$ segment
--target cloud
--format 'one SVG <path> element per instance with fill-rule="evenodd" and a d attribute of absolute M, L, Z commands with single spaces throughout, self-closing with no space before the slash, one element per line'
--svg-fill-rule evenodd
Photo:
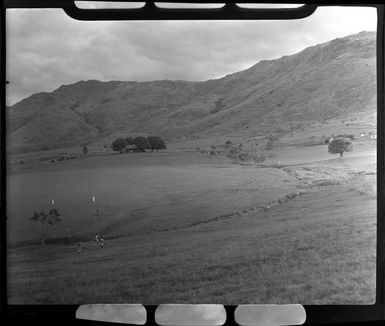
<path fill-rule="evenodd" d="M 365 30 L 376 30 L 376 13 L 374 8 L 356 8 L 326 7 L 319 9 L 310 17 L 301 20 L 281 21 L 127 21 L 111 22 L 107 21 L 87 22 L 74 20 L 68 17 L 62 9 L 15 9 L 7 10 L 6 22 L 7 34 L 7 80 L 11 81 L 7 88 L 7 104 L 11 104 L 37 92 L 54 90 L 61 85 L 89 79 L 108 80 L 134 80 L 139 81 L 169 79 L 191 80 L 198 81 L 216 78 L 247 68 L 261 60 L 272 59 L 298 52 L 306 47 Z"/>

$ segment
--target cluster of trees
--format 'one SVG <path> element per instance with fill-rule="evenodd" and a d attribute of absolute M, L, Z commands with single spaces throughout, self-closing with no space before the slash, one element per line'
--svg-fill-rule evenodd
<path fill-rule="evenodd" d="M 134 147 L 133 150 L 140 152 L 145 152 L 147 149 L 153 152 L 154 150 L 158 151 L 167 148 L 166 144 L 160 137 L 156 136 L 142 137 L 144 136 L 139 136 L 134 138 L 133 137 L 119 138 L 114 141 L 111 146 L 114 151 L 118 151 L 122 153 L 126 147 Z"/>
<path fill-rule="evenodd" d="M 243 152 L 239 153 L 239 152 L 233 150 L 229 153 L 228 157 L 235 159 L 237 159 L 244 162 L 247 161 L 252 161 L 258 164 L 259 164 L 265 161 L 267 157 L 264 153 L 260 152 L 252 154 L 253 153 Z"/>
<path fill-rule="evenodd" d="M 234 146 L 234 144 L 229 140 L 225 142 L 225 148 L 229 150 L 227 156 L 228 157 L 232 159 L 236 159 L 243 162 L 248 161 L 252 161 L 256 163 L 257 165 L 263 162 L 268 158 L 272 158 L 269 156 L 262 152 L 256 152 L 252 153 L 246 152 L 243 149 L 243 145 L 241 144 Z"/>

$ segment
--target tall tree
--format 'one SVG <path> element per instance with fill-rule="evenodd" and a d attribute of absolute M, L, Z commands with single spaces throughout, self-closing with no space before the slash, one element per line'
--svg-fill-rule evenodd
<path fill-rule="evenodd" d="M 122 153 L 124 148 L 126 147 L 126 143 L 124 139 L 120 138 L 116 139 L 112 144 L 112 149 L 115 151 L 120 151 L 118 152 Z"/>
<path fill-rule="evenodd" d="M 41 236 L 41 244 L 44 245 L 45 243 L 45 239 L 46 227 L 52 225 L 54 225 L 60 222 L 61 222 L 60 215 L 60 214 L 57 209 L 54 208 L 50 209 L 50 210 L 48 214 L 44 211 L 40 212 L 41 213 L 34 212 L 33 216 L 30 219 L 33 221 L 40 222 L 41 228 L 41 232 L 40 230 Z"/>
<path fill-rule="evenodd" d="M 329 154 L 340 154 L 340 157 L 342 157 L 344 152 L 349 152 L 353 150 L 353 146 L 352 141 L 348 138 L 334 138 L 329 141 L 328 150 Z"/>
<path fill-rule="evenodd" d="M 126 145 L 133 145 L 134 143 L 134 138 L 132 137 L 127 137 L 123 140 L 125 140 Z"/>
<path fill-rule="evenodd" d="M 141 152 L 145 152 L 146 150 L 146 149 L 150 148 L 150 144 L 146 137 L 140 136 L 139 136 L 134 139 L 134 143 Z"/>
<path fill-rule="evenodd" d="M 160 137 L 156 136 L 150 136 L 147 138 L 150 145 L 150 148 L 152 152 L 155 150 L 160 151 L 158 150 L 166 149 L 167 147 L 165 143 Z"/>

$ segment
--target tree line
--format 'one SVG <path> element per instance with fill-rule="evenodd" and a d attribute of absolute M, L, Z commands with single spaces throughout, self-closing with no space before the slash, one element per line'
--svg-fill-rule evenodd
<path fill-rule="evenodd" d="M 113 141 L 111 146 L 114 151 L 119 151 L 121 154 L 126 149 L 133 151 L 140 152 L 144 152 L 147 150 L 151 150 L 152 153 L 155 149 L 157 151 L 168 148 L 167 147 L 163 139 L 158 136 L 151 136 L 147 137 L 139 136 L 134 138 L 133 137 L 119 138 Z"/>

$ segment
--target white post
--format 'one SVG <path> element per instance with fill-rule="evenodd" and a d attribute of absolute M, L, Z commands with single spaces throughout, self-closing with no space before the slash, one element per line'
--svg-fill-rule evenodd
<path fill-rule="evenodd" d="M 97 217 L 99 215 L 99 211 L 97 207 L 96 206 L 95 202 L 96 202 L 95 196 L 93 194 L 92 198 L 92 202 L 95 204 L 96 212 Z"/>

